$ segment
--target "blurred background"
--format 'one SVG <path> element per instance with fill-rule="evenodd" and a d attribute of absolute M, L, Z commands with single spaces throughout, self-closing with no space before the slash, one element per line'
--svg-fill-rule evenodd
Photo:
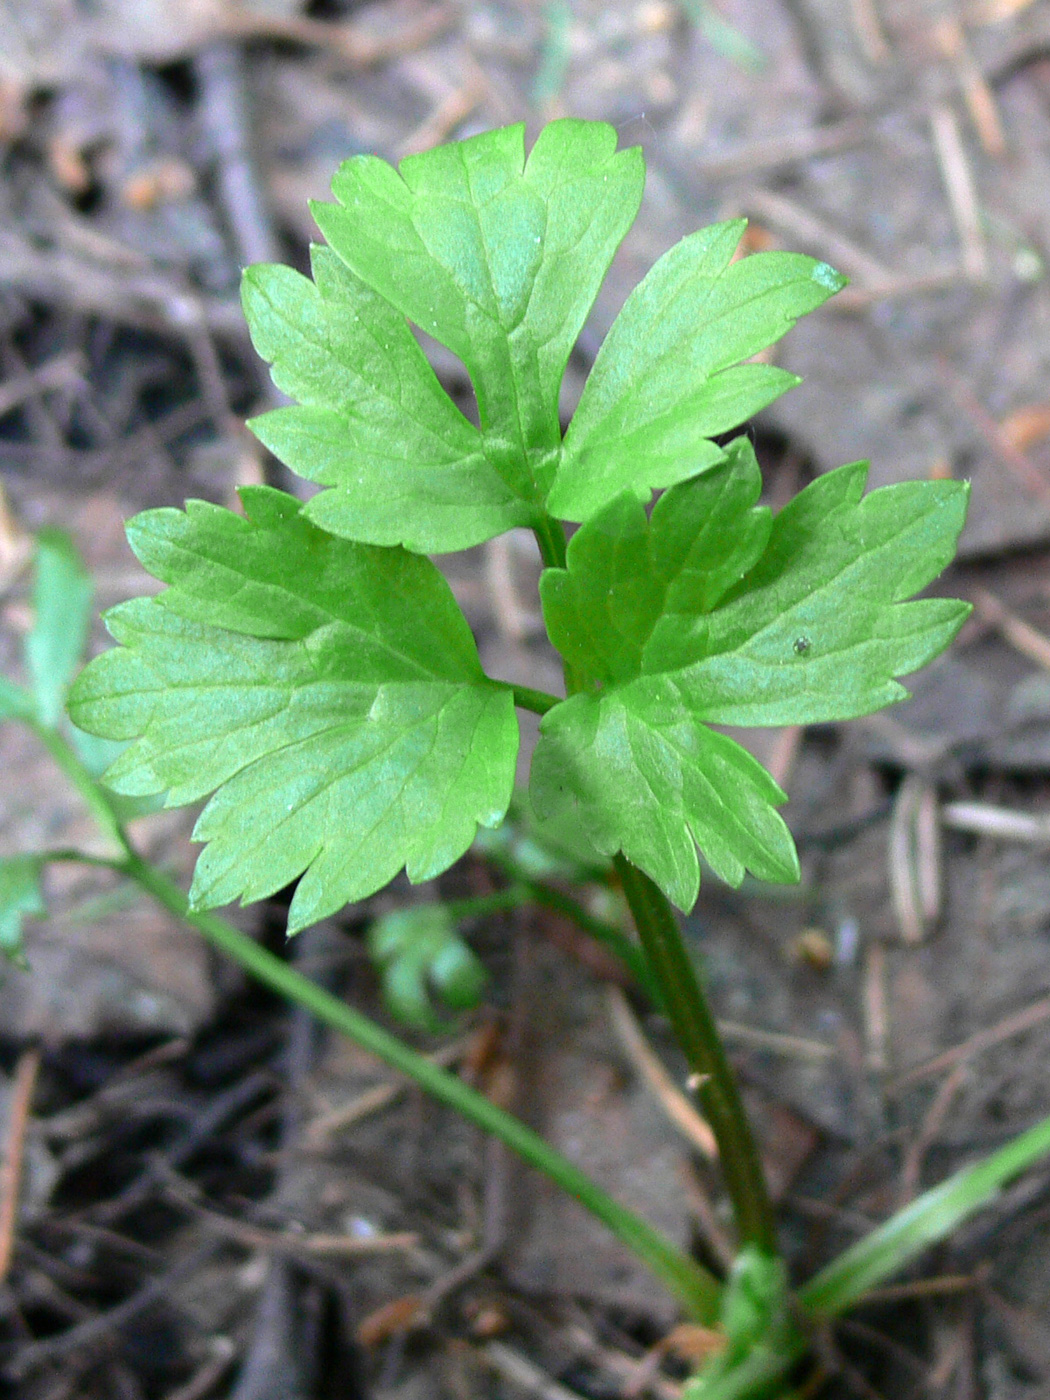
<path fill-rule="evenodd" d="M 976 611 L 951 654 L 914 679 L 914 700 L 862 723 L 743 736 L 782 782 L 805 873 L 800 891 L 726 890 L 710 878 L 691 922 L 763 1142 L 795 1264 L 805 1271 L 933 1181 L 1050 1111 L 1050 124 L 1050 4 L 1045 0 L 378 0 L 0 0 L 0 665 L 14 677 L 29 614 L 31 534 L 46 524 L 69 529 L 90 566 L 100 608 L 153 588 L 122 540 L 128 514 L 195 496 L 233 505 L 237 485 L 265 480 L 296 489 L 241 425 L 276 399 L 240 317 L 239 271 L 254 260 L 307 264 L 310 198 L 325 198 L 338 162 L 365 150 L 390 160 L 506 122 L 600 117 L 648 158 L 646 197 L 570 363 L 563 395 L 567 415 L 622 299 L 662 252 L 700 224 L 747 215 L 746 249 L 793 248 L 832 262 L 851 284 L 772 351 L 806 381 L 751 425 L 774 507 L 824 469 L 870 457 L 872 484 L 951 475 L 974 483 L 961 561 L 936 589 L 973 599 Z M 665 1295 L 580 1212 L 351 1047 L 335 1043 L 213 961 L 196 939 L 108 878 L 71 866 L 49 873 L 47 914 L 27 926 L 28 972 L 8 971 L 0 988 L 0 1134 L 14 1133 L 13 1085 L 33 1080 L 17 1241 L 0 1288 L 0 1387 L 33 1400 L 289 1400 L 293 1397 L 672 1397 L 703 1339 L 677 1328 Z M 451 1035 L 416 1038 L 535 1123 L 621 1197 L 715 1261 L 724 1249 L 724 1216 L 701 1125 L 686 1139 L 672 1127 L 652 1047 L 664 1054 L 663 1029 L 565 919 L 525 909 L 465 926 L 491 978 L 485 1003 Z M 1050 1175 L 1044 1169 L 828 1342 L 825 1395 L 1033 1400 L 1050 1395 Z M 541 633 L 532 537 L 514 535 L 443 562 L 493 673 L 556 690 L 559 674 Z M 287 956 L 364 1007 L 384 1015 L 364 936 L 375 916 L 421 899 L 488 892 L 498 878 L 481 852 L 426 892 L 402 884 L 298 939 Z M 89 819 L 29 736 L 0 728 L 0 854 L 92 841 Z M 188 880 L 192 813 L 145 818 L 137 832 L 151 857 Z M 283 951 L 283 901 L 233 916 Z M 449 393 L 470 400 L 458 361 L 427 344 Z"/>

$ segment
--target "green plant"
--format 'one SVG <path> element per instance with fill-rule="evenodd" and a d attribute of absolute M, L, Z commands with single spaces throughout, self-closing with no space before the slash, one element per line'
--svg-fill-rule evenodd
<path fill-rule="evenodd" d="M 479 1005 L 487 982 L 486 970 L 456 930 L 456 910 L 443 902 L 398 909 L 382 916 L 371 925 L 368 938 L 369 951 L 382 972 L 384 995 L 390 1012 L 407 1025 L 426 1031 L 440 1032 L 448 1028 L 434 1009 L 433 1000 L 438 1000 L 449 1010 L 469 1010 Z"/>
<path fill-rule="evenodd" d="M 749 440 L 716 441 L 797 381 L 751 358 L 844 284 L 823 262 L 776 251 L 735 260 L 741 221 L 704 228 L 667 252 L 627 300 L 599 353 L 568 431 L 562 434 L 557 401 L 566 361 L 611 260 L 640 205 L 644 162 L 603 124 L 561 120 L 545 128 L 525 161 L 523 128 L 509 127 L 388 166 L 372 156 L 347 161 L 315 216 L 330 245 L 313 249 L 313 281 L 281 266 L 248 269 L 243 298 L 255 344 L 294 403 L 254 420 L 253 431 L 294 471 L 323 488 L 305 504 L 266 486 L 243 490 L 244 516 L 200 502 L 138 515 L 127 527 L 133 550 L 166 590 L 111 609 L 106 622 L 119 645 L 91 662 L 74 683 L 68 708 L 78 727 L 125 746 L 99 784 L 60 731 L 53 704 L 11 689 L 6 709 L 32 725 L 81 790 L 115 845 L 112 862 L 266 982 L 299 999 L 522 1153 L 598 1214 L 655 1269 L 695 1318 L 724 1328 L 726 1348 L 690 1386 L 694 1398 L 773 1394 L 805 1348 L 807 1322 L 832 1316 L 939 1237 L 1050 1145 L 1050 1121 L 927 1196 L 791 1295 L 757 1150 L 702 987 L 670 904 L 688 911 L 698 894 L 700 851 L 721 879 L 796 880 L 799 868 L 777 785 L 745 749 L 711 726 L 807 723 L 862 716 L 906 695 L 896 678 L 920 667 L 949 644 L 969 609 L 952 599 L 911 599 L 948 564 L 965 515 L 967 487 L 952 481 L 909 483 L 864 494 L 865 465 L 848 465 L 813 482 L 775 517 L 760 504 L 761 478 Z M 292 971 L 206 910 L 234 899 L 257 900 L 296 880 L 289 933 L 379 890 L 403 867 L 414 882 L 436 877 L 508 813 L 517 749 L 516 705 L 543 716 L 532 772 L 529 823 L 552 837 L 543 858 L 614 870 L 637 924 L 639 945 L 590 916 L 590 927 L 622 956 L 670 1018 L 718 1143 L 742 1252 L 726 1287 L 597 1188 L 521 1124 Z M 486 677 L 468 626 L 430 555 L 465 548 L 520 525 L 534 530 L 545 566 L 540 592 L 549 637 L 564 659 L 564 699 Z M 112 794 L 182 804 L 208 797 L 194 834 L 204 845 L 188 900 L 133 850 Z M 479 424 L 469 423 L 440 388 L 413 335 L 413 324 L 460 356 L 475 389 Z M 428 1015 L 424 970 L 401 926 L 394 941 L 415 1014 Z M 539 872 L 518 866 L 510 899 L 567 900 Z"/>

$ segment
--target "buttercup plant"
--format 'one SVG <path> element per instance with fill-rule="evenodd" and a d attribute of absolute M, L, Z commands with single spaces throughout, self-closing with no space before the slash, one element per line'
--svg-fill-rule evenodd
<path fill-rule="evenodd" d="M 508 127 L 403 160 L 398 171 L 374 156 L 347 160 L 315 217 L 328 245 L 312 249 L 312 280 L 282 266 L 251 267 L 244 276 L 244 306 L 256 347 L 293 403 L 253 420 L 252 430 L 293 471 L 322 488 L 305 503 L 267 486 L 242 489 L 243 515 L 203 502 L 137 515 L 127 527 L 134 553 L 166 589 L 111 609 L 105 620 L 118 646 L 90 662 L 72 686 L 68 711 L 78 729 L 125 746 L 99 783 L 63 734 L 54 708 L 72 665 L 60 657 L 39 701 L 11 686 L 6 711 L 32 725 L 83 792 L 116 848 L 111 862 L 272 986 L 297 999 L 500 1137 L 592 1209 L 660 1275 L 692 1318 L 723 1330 L 726 1344 L 689 1387 L 691 1400 L 776 1394 L 806 1348 L 808 1326 L 837 1314 L 951 1228 L 1050 1146 L 1050 1120 L 916 1202 L 792 1293 L 755 1141 L 672 905 L 688 912 L 698 895 L 701 855 L 723 881 L 798 879 L 798 863 L 777 784 L 745 749 L 712 726 L 805 724 L 858 717 L 905 697 L 899 680 L 945 649 L 969 612 L 964 602 L 913 598 L 950 562 L 966 511 L 967 486 L 950 480 L 905 483 L 865 494 L 864 463 L 823 475 L 775 516 L 760 503 L 761 477 L 749 439 L 720 440 L 798 381 L 754 357 L 844 284 L 827 264 L 782 251 L 736 258 L 743 221 L 720 223 L 681 240 L 631 293 L 603 343 L 566 432 L 559 422 L 559 388 L 570 352 L 642 197 L 644 160 L 605 124 L 566 120 L 545 127 L 526 158 L 523 126 Z M 296 881 L 289 933 L 376 892 L 403 868 L 414 882 L 437 877 L 508 813 L 518 747 L 515 706 L 542 715 L 529 790 L 537 830 L 571 827 L 599 866 L 613 863 L 640 937 L 619 950 L 671 1023 L 717 1141 L 741 1250 L 728 1280 L 719 1280 L 614 1201 L 521 1124 L 206 911 L 235 899 L 259 900 Z M 520 526 L 534 531 L 545 566 L 539 588 L 548 636 L 564 662 L 563 698 L 486 676 L 469 628 L 432 556 L 468 547 Z M 412 920 L 394 920 L 376 938 L 392 1002 L 427 1024 L 426 959 L 448 957 L 450 1004 L 480 992 L 480 971 L 445 920 L 419 926 L 427 947 L 412 952 Z M 116 802 L 163 793 L 169 806 L 208 799 L 193 833 L 204 844 L 188 899 L 134 852 Z M 477 427 L 444 394 L 412 330 L 417 326 L 461 358 L 476 392 Z M 21 866 L 11 882 L 23 911 L 33 912 L 35 883 Z M 513 898 L 563 898 L 541 880 L 522 883 Z"/>

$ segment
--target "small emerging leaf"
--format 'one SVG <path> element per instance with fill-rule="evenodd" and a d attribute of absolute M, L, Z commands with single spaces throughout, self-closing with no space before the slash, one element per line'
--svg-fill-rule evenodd
<path fill-rule="evenodd" d="M 43 916 L 46 911 L 40 885 L 41 860 L 34 856 L 0 857 L 0 953 L 16 966 L 25 969 L 27 965 L 22 944 L 22 919 L 27 916 Z"/>
<path fill-rule="evenodd" d="M 81 658 L 89 629 L 92 592 L 91 580 L 70 538 L 62 531 L 47 528 L 37 535 L 33 595 L 34 623 L 25 640 L 25 660 L 36 703 L 37 716 L 44 725 L 52 728 L 61 716 L 67 686 Z"/>
<path fill-rule="evenodd" d="M 435 877 L 467 850 L 478 826 L 501 821 L 511 794 L 518 737 L 511 693 L 483 676 L 471 633 L 442 575 L 423 557 L 337 540 L 303 519 L 298 502 L 268 487 L 243 490 L 247 518 L 199 501 L 179 510 L 149 511 L 130 522 L 129 540 L 144 565 L 171 586 L 155 599 L 138 599 L 110 611 L 106 622 L 120 646 L 95 659 L 77 679 L 69 704 L 76 725 L 106 738 L 133 741 L 105 775 L 117 792 L 135 796 L 165 791 L 171 806 L 213 795 L 198 820 L 194 837 L 208 844 L 197 865 L 190 897 L 198 908 L 265 897 L 302 875 L 288 915 L 291 932 L 386 885 L 403 865 L 414 882 Z"/>
<path fill-rule="evenodd" d="M 768 1384 L 752 1390 L 745 1383 L 739 1383 L 745 1374 L 759 1369 L 764 1358 L 773 1362 L 798 1350 L 798 1331 L 791 1312 L 786 1265 L 782 1258 L 768 1255 L 753 1245 L 743 1248 L 734 1260 L 723 1296 L 721 1311 L 721 1325 L 726 1337 L 725 1348 L 711 1359 L 686 1387 L 687 1400 L 720 1400 L 724 1397 L 771 1393 Z"/>
<path fill-rule="evenodd" d="M 413 1028 L 437 1034 L 450 1028 L 434 1011 L 433 998 L 439 999 L 450 1012 L 474 1009 L 481 1000 L 487 980 L 485 969 L 459 934 L 447 908 L 441 904 L 425 904 L 395 911 L 378 918 L 369 929 L 368 947 L 381 972 L 385 999 L 392 1014 Z"/>

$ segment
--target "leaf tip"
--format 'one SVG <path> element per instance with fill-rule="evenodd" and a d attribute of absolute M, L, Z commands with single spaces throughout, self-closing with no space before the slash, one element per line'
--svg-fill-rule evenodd
<path fill-rule="evenodd" d="M 813 264 L 810 273 L 811 279 L 827 291 L 830 296 L 842 290 L 848 283 L 849 279 L 825 262 L 819 261 Z"/>

